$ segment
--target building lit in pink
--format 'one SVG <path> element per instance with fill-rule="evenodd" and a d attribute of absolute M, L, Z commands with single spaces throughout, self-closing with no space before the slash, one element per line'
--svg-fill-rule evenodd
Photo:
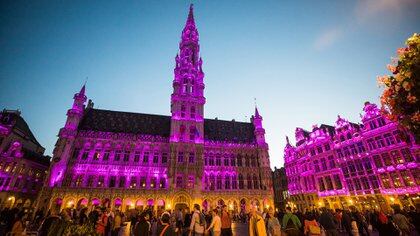
<path fill-rule="evenodd" d="M 95 109 L 91 100 L 86 104 L 88 93 L 84 86 L 74 97 L 74 103 L 67 113 L 67 120 L 64 126 L 59 132 L 48 180 L 39 199 L 39 207 L 46 206 L 44 209 L 101 205 L 125 210 L 135 208 L 143 209 L 149 207 L 158 210 L 191 207 L 196 202 L 207 210 L 225 203 L 231 211 L 246 211 L 251 203 L 262 209 L 273 205 L 273 195 L 268 148 L 262 123 L 262 117 L 256 108 L 250 122 L 228 121 L 204 118 L 204 106 L 206 102 L 204 95 L 204 75 L 200 53 L 199 37 L 191 6 L 187 21 L 182 33 L 178 54 L 175 58 L 174 78 L 172 82 L 173 90 L 170 101 L 170 116 Z M 228 99 L 230 94 L 221 94 Z"/>
<path fill-rule="evenodd" d="M 332 208 L 344 208 L 350 205 L 354 205 L 362 209 L 379 209 L 388 210 L 390 205 L 397 204 L 404 206 L 419 204 L 420 182 L 419 160 L 420 156 L 419 145 L 415 143 L 411 134 L 402 130 L 396 123 L 389 120 L 381 114 L 379 108 L 374 104 L 366 102 L 361 117 L 361 123 L 353 123 L 339 116 L 334 126 L 326 125 L 314 125 L 311 132 L 297 127 L 295 132 L 296 144 L 292 146 L 288 139 L 284 152 L 285 167 L 288 180 L 288 188 L 291 198 L 289 204 L 301 210 L 309 209 L 326 206 Z"/>

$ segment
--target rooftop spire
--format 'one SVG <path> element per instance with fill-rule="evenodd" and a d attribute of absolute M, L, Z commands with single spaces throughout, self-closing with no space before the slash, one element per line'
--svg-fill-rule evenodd
<path fill-rule="evenodd" d="M 187 25 L 190 24 L 196 25 L 195 24 L 193 10 L 193 4 L 190 4 L 189 13 L 187 20 Z"/>
<path fill-rule="evenodd" d="M 79 95 L 85 95 L 85 84 L 84 84 L 81 89 L 79 93 Z"/>
<path fill-rule="evenodd" d="M 187 44 L 191 42 L 198 43 L 198 31 L 195 24 L 193 9 L 193 4 L 191 4 L 190 7 L 188 17 L 184 28 L 182 34 L 182 42 Z"/>
<path fill-rule="evenodd" d="M 255 116 L 256 118 L 260 118 L 261 117 L 258 110 L 257 106 L 255 106 Z"/>

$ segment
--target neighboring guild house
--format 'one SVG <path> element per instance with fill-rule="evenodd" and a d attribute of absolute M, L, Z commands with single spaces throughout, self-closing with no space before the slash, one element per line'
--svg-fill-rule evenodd
<path fill-rule="evenodd" d="M 0 114 L 0 209 L 7 207 L 21 207 L 30 208 L 34 202 L 43 182 L 50 163 L 50 158 L 44 155 L 45 149 L 38 142 L 25 121 L 21 115 L 20 111 L 8 110 L 3 110 Z"/>
<path fill-rule="evenodd" d="M 372 209 L 388 211 L 392 205 L 397 204 L 404 207 L 413 206 L 420 204 L 419 194 L 420 190 L 420 170 L 419 165 L 420 151 L 419 144 L 415 143 L 412 134 L 401 130 L 397 123 L 391 121 L 382 115 L 379 108 L 374 104 L 366 102 L 363 109 L 364 113 L 361 117 L 362 124 L 353 123 L 339 116 L 334 126 L 324 125 L 314 126 L 311 132 L 297 127 L 295 134 L 297 143 L 293 146 L 288 140 L 284 153 L 286 173 L 288 180 L 288 189 L 291 196 L 291 204 L 300 210 L 311 209 L 320 207 L 341 208 L 346 208 L 352 205 L 360 209 Z"/>

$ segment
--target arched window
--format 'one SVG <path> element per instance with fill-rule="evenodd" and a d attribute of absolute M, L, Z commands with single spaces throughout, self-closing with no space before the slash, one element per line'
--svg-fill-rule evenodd
<path fill-rule="evenodd" d="M 162 177 L 160 179 L 159 188 L 166 188 L 166 179 Z"/>
<path fill-rule="evenodd" d="M 210 182 L 209 180 L 210 184 L 210 190 L 214 190 L 215 188 L 215 178 L 214 174 L 210 174 Z"/>
<path fill-rule="evenodd" d="M 204 186 L 204 187 L 207 191 L 209 188 L 209 180 L 208 175 L 205 175 Z"/>
<path fill-rule="evenodd" d="M 194 119 L 196 117 L 196 113 L 195 115 L 196 111 L 194 106 L 192 106 L 190 110 L 190 117 Z"/>
<path fill-rule="evenodd" d="M 186 129 L 184 125 L 181 125 L 180 128 L 179 136 L 179 140 L 183 140 L 185 135 L 185 129 Z"/>
<path fill-rule="evenodd" d="M 181 105 L 181 117 L 185 117 L 185 112 L 186 110 L 185 105 Z"/>
<path fill-rule="evenodd" d="M 208 160 L 208 153 L 205 153 L 204 156 L 204 164 L 205 166 L 209 165 Z"/>
<path fill-rule="evenodd" d="M 252 157 L 251 158 L 251 167 L 256 167 L 256 157 L 254 156 Z"/>
<path fill-rule="evenodd" d="M 190 93 L 193 94 L 194 94 L 194 84 L 192 80 L 191 82 L 190 89 Z"/>
<path fill-rule="evenodd" d="M 224 166 L 229 166 L 229 158 L 228 154 L 224 154 L 223 157 Z"/>
<path fill-rule="evenodd" d="M 232 189 L 237 189 L 237 179 L 236 175 L 233 175 L 232 178 Z"/>
<path fill-rule="evenodd" d="M 247 187 L 248 189 L 252 189 L 252 180 L 250 175 L 248 173 L 247 178 Z"/>
<path fill-rule="evenodd" d="M 230 189 L 230 176 L 229 175 L 225 175 L 225 189 Z"/>
<path fill-rule="evenodd" d="M 233 153 L 232 155 L 231 153 L 230 158 L 230 165 L 232 166 L 236 166 L 236 159 Z"/>
<path fill-rule="evenodd" d="M 237 160 L 237 166 L 241 167 L 242 165 L 242 156 L 240 155 L 238 155 Z"/>
<path fill-rule="evenodd" d="M 352 137 L 350 133 L 347 133 L 347 139 L 351 139 Z"/>
<path fill-rule="evenodd" d="M 182 87 L 182 93 L 187 93 L 187 88 L 188 80 L 186 79 L 184 79 Z"/>
<path fill-rule="evenodd" d="M 213 153 L 210 153 L 209 156 L 209 161 L 208 159 L 209 163 L 209 166 L 214 166 L 214 158 Z"/>
<path fill-rule="evenodd" d="M 239 174 L 238 179 L 239 177 L 239 189 L 244 189 L 244 180 L 242 174 Z"/>
<path fill-rule="evenodd" d="M 189 134 L 190 132 L 189 136 L 191 141 L 194 141 L 195 140 L 196 132 L 196 128 L 195 126 L 191 126 L 190 129 Z"/>
<path fill-rule="evenodd" d="M 222 154 L 218 153 L 216 155 L 216 166 L 221 166 L 221 155 Z"/>
<path fill-rule="evenodd" d="M 222 189 L 222 178 L 221 174 L 218 174 L 217 179 L 217 189 L 220 190 Z"/>
<path fill-rule="evenodd" d="M 253 177 L 254 189 L 259 189 L 259 185 L 258 180 L 256 175 L 254 173 Z"/>
<path fill-rule="evenodd" d="M 249 167 L 250 163 L 249 157 L 247 155 L 245 158 L 245 166 L 248 167 Z"/>

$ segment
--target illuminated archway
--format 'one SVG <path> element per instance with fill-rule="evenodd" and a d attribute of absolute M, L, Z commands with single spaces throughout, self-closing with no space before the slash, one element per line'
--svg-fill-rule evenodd
<path fill-rule="evenodd" d="M 120 209 L 121 205 L 122 207 L 122 202 L 121 198 L 116 198 L 114 201 L 113 205 L 116 209 Z"/>
<path fill-rule="evenodd" d="M 76 208 L 78 209 L 82 208 L 87 207 L 88 203 L 88 199 L 86 198 L 81 198 L 77 203 Z"/>
<path fill-rule="evenodd" d="M 144 201 L 140 199 L 137 199 L 135 206 L 137 210 L 142 211 L 143 211 L 144 207 Z"/>

